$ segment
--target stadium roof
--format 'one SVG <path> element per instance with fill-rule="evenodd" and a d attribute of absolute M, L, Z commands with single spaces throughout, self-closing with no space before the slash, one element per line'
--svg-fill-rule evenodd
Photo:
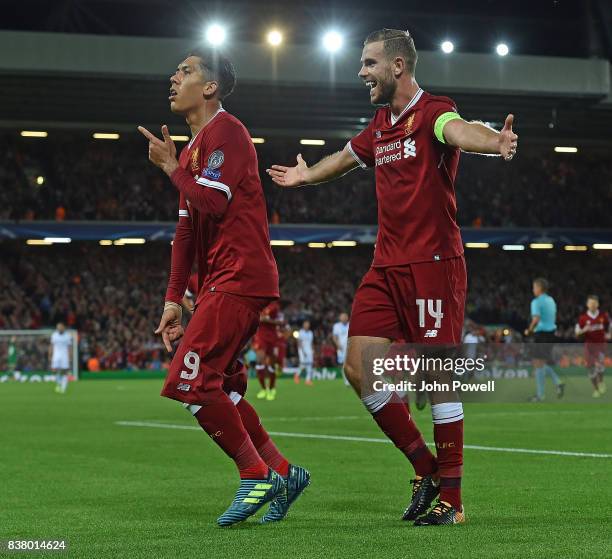
<path fill-rule="evenodd" d="M 64 128 L 69 127 L 123 131 L 134 130 L 137 123 L 157 128 L 160 123 L 167 123 L 179 134 L 185 121 L 169 112 L 167 100 L 167 83 L 145 79 L 133 80 L 104 78 L 5 76 L 0 94 L 0 126 L 7 128 Z M 254 136 L 347 138 L 365 126 L 373 112 L 365 88 L 340 87 L 323 89 L 317 86 L 289 86 L 263 87 L 256 84 L 242 84 L 227 100 L 226 107 L 240 117 Z M 563 145 L 611 143 L 612 105 L 600 105 L 593 100 L 531 96 L 464 94 L 445 91 L 439 92 L 452 95 L 465 119 L 477 118 L 500 126 L 500 119 L 510 112 L 516 113 L 516 127 L 524 138 Z"/>
<path fill-rule="evenodd" d="M 462 52 L 490 52 L 494 43 L 502 39 L 510 42 L 513 53 L 550 56 L 601 57 L 612 59 L 612 3 L 606 0 L 515 0 L 510 3 L 493 0 L 436 0 L 430 3 L 419 0 L 387 0 L 383 2 L 356 0 L 303 0 L 296 2 L 281 0 L 226 0 L 222 2 L 157 0 L 59 0 L 52 2 L 21 0 L 17 7 L 2 12 L 1 29 L 161 37 L 194 37 L 201 33 L 204 23 L 218 18 L 229 26 L 231 36 L 237 40 L 249 42 L 259 40 L 271 24 L 284 28 L 292 43 L 309 43 L 327 26 L 338 25 L 349 37 L 350 42 L 360 42 L 373 28 L 398 27 L 410 30 L 420 50 L 435 50 L 445 38 L 451 38 Z"/>
<path fill-rule="evenodd" d="M 294 4 L 275 0 L 242 2 L 226 0 L 213 9 L 210 2 L 171 2 L 167 0 L 66 0 L 43 4 L 22 0 L 19 10 L 4 13 L 1 25 L 4 29 L 53 31 L 46 33 L 0 31 L 0 71 L 4 86 L 0 91 L 0 127 L 11 129 L 38 127 L 131 130 L 138 124 L 155 127 L 164 121 L 179 129 L 183 120 L 168 114 L 167 77 L 177 58 L 173 50 L 169 61 L 160 55 L 201 39 L 203 24 L 221 15 L 229 27 L 230 45 L 240 56 L 238 88 L 227 101 L 227 108 L 239 116 L 255 136 L 347 138 L 363 127 L 373 113 L 366 91 L 356 77 L 360 41 L 369 30 L 387 24 L 411 29 L 421 56 L 416 78 L 428 91 L 453 96 L 463 117 L 482 120 L 499 127 L 506 113 L 516 113 L 516 127 L 523 140 L 559 145 L 612 145 L 612 101 L 609 57 L 612 25 L 612 2 L 602 0 L 572 1 L 513 2 L 511 17 L 498 1 L 461 1 L 439 0 L 429 3 L 391 0 L 373 8 L 371 3 L 340 0 L 331 3 L 309 0 Z M 347 47 L 334 63 L 335 82 L 325 79 L 332 68 L 326 59 L 303 63 L 324 28 L 335 22 L 347 35 Z M 270 54 L 262 41 L 263 34 L 273 22 L 287 32 L 287 43 L 278 54 L 279 73 L 285 80 L 271 78 Z M 511 44 L 511 55 L 503 59 L 491 53 L 493 42 L 503 38 Z M 452 38 L 458 49 L 448 58 L 437 50 L 441 38 Z"/>

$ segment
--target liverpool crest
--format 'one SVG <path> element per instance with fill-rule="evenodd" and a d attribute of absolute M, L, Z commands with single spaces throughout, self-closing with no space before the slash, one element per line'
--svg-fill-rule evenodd
<path fill-rule="evenodd" d="M 410 136 L 412 132 L 412 128 L 415 116 L 415 113 L 412 113 L 407 119 L 405 126 L 405 133 L 409 136 Z"/>
<path fill-rule="evenodd" d="M 199 147 L 196 147 L 191 154 L 191 171 L 196 173 L 199 169 Z"/>

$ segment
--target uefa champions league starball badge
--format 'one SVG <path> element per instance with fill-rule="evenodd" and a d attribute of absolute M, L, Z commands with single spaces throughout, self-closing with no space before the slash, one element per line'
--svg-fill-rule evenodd
<path fill-rule="evenodd" d="M 220 168 L 224 161 L 224 153 L 220 150 L 215 150 L 209 157 L 207 165 L 209 169 L 215 169 Z"/>

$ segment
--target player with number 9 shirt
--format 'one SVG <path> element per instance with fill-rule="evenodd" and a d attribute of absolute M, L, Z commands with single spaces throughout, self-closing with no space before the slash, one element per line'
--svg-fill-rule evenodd
<path fill-rule="evenodd" d="M 376 392 L 364 382 L 374 356 L 387 356 L 392 342 L 399 340 L 423 344 L 459 344 L 462 331 L 467 280 L 461 235 L 456 220 L 455 177 L 461 151 L 502 156 L 507 161 L 516 153 L 518 136 L 512 131 L 513 115 L 508 115 L 501 133 L 479 122 L 466 122 L 460 117 L 453 100 L 423 91 L 414 78 L 417 56 L 412 37 L 407 31 L 384 29 L 372 33 L 365 39 L 359 75 L 369 89 L 371 104 L 379 106 L 367 128 L 349 141 L 343 149 L 308 167 L 299 154 L 296 167 L 274 165 L 266 171 L 280 187 L 297 187 L 329 181 L 358 168 L 374 168 L 378 206 L 378 232 L 373 262 L 356 292 L 351 315 L 345 375 L 381 429 L 406 456 L 416 470 L 411 501 L 403 516 L 404 520 L 414 520 L 417 526 L 461 523 L 465 518 L 460 489 L 463 459 L 463 410 L 457 394 L 431 395 L 437 457 L 431 453 L 411 417 L 407 403 L 391 392 Z M 433 499 L 439 495 L 439 502 L 430 509 Z"/>
<path fill-rule="evenodd" d="M 183 403 L 210 437 L 236 464 L 240 478 L 240 486 L 232 503 L 217 521 L 220 526 L 228 526 L 243 521 L 270 502 L 262 522 L 273 522 L 283 519 L 291 505 L 309 483 L 309 473 L 304 469 L 288 463 L 265 431 L 256 412 L 244 398 L 247 381 L 246 368 L 238 358 L 246 342 L 257 330 L 260 312 L 279 296 L 277 267 L 271 250 L 265 201 L 258 171 L 257 156 L 249 133 L 242 123 L 223 109 L 221 101 L 233 91 L 236 74 L 230 61 L 220 53 L 203 49 L 183 60 L 170 79 L 170 109 L 184 116 L 192 132 L 192 139 L 176 160 L 176 149 L 166 126 L 162 127 L 162 141 L 142 127 L 138 128 L 149 141 L 149 159 L 167 174 L 179 193 L 178 221 L 172 250 L 171 267 L 163 314 L 156 333 L 161 334 L 168 351 L 172 350 L 172 342 L 182 338 L 171 363 L 161 395 Z M 185 331 L 181 324 L 181 306 L 194 260 L 197 264 L 198 278 L 194 312 Z"/>

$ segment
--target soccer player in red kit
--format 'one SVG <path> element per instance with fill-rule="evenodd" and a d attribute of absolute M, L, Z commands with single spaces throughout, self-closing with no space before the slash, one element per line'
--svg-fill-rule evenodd
<path fill-rule="evenodd" d="M 589 376 L 594 388 L 593 397 L 598 398 L 606 392 L 606 386 L 604 381 L 605 359 L 605 345 L 610 334 L 611 324 L 609 314 L 599 310 L 599 297 L 596 295 L 588 295 L 586 303 L 587 311 L 581 314 L 575 327 L 575 332 L 577 337 L 584 340 L 585 348 L 585 357 L 586 365 L 589 370 Z"/>
<path fill-rule="evenodd" d="M 241 122 L 222 108 L 221 101 L 231 93 L 236 81 L 232 63 L 219 53 L 203 50 L 184 59 L 170 79 L 170 104 L 172 112 L 184 115 L 193 137 L 176 161 L 176 149 L 166 126 L 162 127 L 162 141 L 143 128 L 138 128 L 149 141 L 149 159 L 167 174 L 179 193 L 179 216 L 172 251 L 171 268 L 162 317 L 156 333 L 161 334 L 168 351 L 172 350 L 171 342 L 182 338 L 172 360 L 162 392 L 163 396 L 180 401 L 193 414 L 202 428 L 235 462 L 240 476 L 240 486 L 232 503 L 217 521 L 220 526 L 232 525 L 251 516 L 267 503 L 272 502 L 262 521 L 269 522 L 283 519 L 290 505 L 309 483 L 309 473 L 302 468 L 289 464 L 263 428 L 255 411 L 244 398 L 247 380 L 245 368 L 238 358 L 246 342 L 256 331 L 261 310 L 279 296 L 277 267 L 270 246 L 265 200 L 258 172 L 257 156 L 248 131 Z M 199 274 L 195 309 L 186 330 L 181 327 L 181 304 L 195 258 Z"/>
<path fill-rule="evenodd" d="M 417 56 L 412 37 L 407 31 L 384 29 L 372 33 L 365 39 L 359 76 L 368 88 L 372 104 L 379 105 L 368 127 L 348 142 L 344 149 L 309 167 L 298 154 L 296 167 L 274 166 L 266 172 L 282 187 L 297 187 L 329 181 L 357 168 L 375 168 L 378 208 L 378 232 L 373 263 L 356 292 L 351 315 L 345 374 L 382 430 L 406 456 L 415 469 L 412 500 L 403 517 L 419 526 L 461 523 L 465 519 L 461 496 L 463 453 L 463 410 L 458 395 L 432 396 L 432 414 L 437 457 L 431 453 L 411 417 L 408 406 L 391 392 L 367 392 L 362 380 L 368 372 L 363 367 L 372 355 L 386 355 L 393 340 L 424 344 L 460 344 L 466 293 L 466 273 L 461 236 L 456 221 L 456 203 L 454 185 L 460 151 L 498 155 L 509 161 L 516 152 L 518 136 L 512 132 L 513 115 L 508 115 L 502 131 L 498 132 L 479 122 L 466 122 L 460 117 L 453 100 L 423 91 L 414 79 Z M 437 494 L 440 500 L 429 509 Z"/>
<path fill-rule="evenodd" d="M 261 388 L 256 397 L 260 399 L 274 400 L 276 396 L 276 389 L 275 387 L 276 375 L 274 367 L 278 359 L 278 328 L 282 323 L 282 316 L 278 301 L 272 301 L 262 312 L 260 316 L 260 323 L 252 344 L 257 356 L 256 373 Z M 268 385 L 265 384 L 268 379 Z"/>

